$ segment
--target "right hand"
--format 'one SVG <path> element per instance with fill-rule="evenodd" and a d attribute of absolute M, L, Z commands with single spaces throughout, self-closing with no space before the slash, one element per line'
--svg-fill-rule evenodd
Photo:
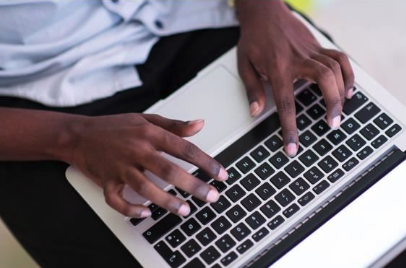
<path fill-rule="evenodd" d="M 72 148 L 66 160 L 103 188 L 106 202 L 114 209 L 126 216 L 133 217 L 146 217 L 152 214 L 145 205 L 131 204 L 122 197 L 123 186 L 127 185 L 142 196 L 161 207 L 173 213 L 183 216 L 190 214 L 190 208 L 187 202 L 171 195 L 159 188 L 142 173 L 147 170 L 169 183 L 206 202 L 216 202 L 219 196 L 215 188 L 191 175 L 181 168 L 163 157 L 160 153 L 162 151 L 195 165 L 203 170 L 215 179 L 222 181 L 227 179 L 228 175 L 224 167 L 193 144 L 181 138 L 194 135 L 201 130 L 204 124 L 204 120 L 199 120 L 187 122 L 164 118 L 158 115 L 146 114 L 124 114 L 120 115 L 93 117 L 85 117 L 76 132 Z"/>

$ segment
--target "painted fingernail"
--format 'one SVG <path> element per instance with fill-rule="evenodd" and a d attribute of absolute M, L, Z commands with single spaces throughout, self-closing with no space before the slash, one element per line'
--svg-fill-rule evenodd
<path fill-rule="evenodd" d="M 297 147 L 295 143 L 289 143 L 286 147 L 286 153 L 287 153 L 289 157 L 294 157 L 296 155 L 297 151 Z"/>
<path fill-rule="evenodd" d="M 340 115 L 335 117 L 331 120 L 331 126 L 330 126 L 333 130 L 337 130 L 340 126 L 341 121 L 341 117 Z"/>
<path fill-rule="evenodd" d="M 227 180 L 228 178 L 228 174 L 226 170 L 225 171 L 224 167 L 222 167 L 219 172 L 218 177 L 220 180 Z"/>
<path fill-rule="evenodd" d="M 140 215 L 140 218 L 145 218 L 151 216 L 151 211 L 149 210 L 143 210 Z"/>
<path fill-rule="evenodd" d="M 178 210 L 178 214 L 183 216 L 187 216 L 190 212 L 190 207 L 188 205 L 182 204 Z"/>
<path fill-rule="evenodd" d="M 203 119 L 199 119 L 197 120 L 189 121 L 188 123 L 189 125 L 193 125 L 198 124 L 204 122 L 204 120 Z"/>
<path fill-rule="evenodd" d="M 347 90 L 346 94 L 346 98 L 349 99 L 351 99 L 353 95 L 353 88 L 352 88 L 348 90 Z"/>
<path fill-rule="evenodd" d="M 215 190 L 211 189 L 208 193 L 206 197 L 206 200 L 209 202 L 216 202 L 218 200 L 219 196 L 218 192 Z"/>
<path fill-rule="evenodd" d="M 259 109 L 260 108 L 258 102 L 254 101 L 256 102 L 252 102 L 250 105 L 250 115 L 254 117 L 258 115 Z"/>

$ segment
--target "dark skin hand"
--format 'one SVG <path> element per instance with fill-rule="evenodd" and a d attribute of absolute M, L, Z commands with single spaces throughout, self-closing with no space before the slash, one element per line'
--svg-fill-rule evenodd
<path fill-rule="evenodd" d="M 285 152 L 290 156 L 296 155 L 298 148 L 298 139 L 295 110 L 295 103 L 293 89 L 293 82 L 297 79 L 305 79 L 317 83 L 322 91 L 327 107 L 327 122 L 332 129 L 337 129 L 340 125 L 342 108 L 346 98 L 351 98 L 353 94 L 354 80 L 354 74 L 347 56 L 339 51 L 322 48 L 305 25 L 295 17 L 282 1 L 276 0 L 236 0 L 237 15 L 241 28 L 241 35 L 238 47 L 238 62 L 239 72 L 246 88 L 252 116 L 257 116 L 263 111 L 265 104 L 265 93 L 261 82 L 267 80 L 271 84 L 274 98 L 280 118 L 283 135 Z"/>

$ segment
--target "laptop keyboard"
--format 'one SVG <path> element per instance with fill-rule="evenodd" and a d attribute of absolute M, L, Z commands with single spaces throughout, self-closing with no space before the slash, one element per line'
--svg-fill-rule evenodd
<path fill-rule="evenodd" d="M 251 248 L 282 225 L 327 189 L 402 130 L 400 126 L 359 90 L 355 91 L 352 99 L 345 102 L 341 128 L 332 132 L 325 120 L 326 111 L 321 92 L 316 85 L 311 85 L 298 94 L 296 106 L 300 146 L 299 153 L 293 158 L 287 157 L 283 150 L 282 136 L 277 112 L 273 114 L 215 158 L 227 168 L 229 178 L 225 183 L 213 180 L 198 170 L 193 175 L 211 184 L 222 194 L 216 203 L 208 204 L 179 189 L 170 189 L 170 193 L 187 200 L 191 208 L 191 215 L 183 218 L 170 213 L 154 204 L 148 205 L 152 212 L 152 219 L 157 222 L 143 233 L 143 237 L 150 243 L 161 257 L 172 267 L 227 267 Z M 131 223 L 135 226 L 145 219 L 130 219 Z"/>

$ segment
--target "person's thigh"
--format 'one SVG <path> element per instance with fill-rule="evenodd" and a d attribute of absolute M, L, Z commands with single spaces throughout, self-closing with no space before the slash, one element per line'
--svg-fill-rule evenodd
<path fill-rule="evenodd" d="M 20 242 L 40 265 L 45 268 L 58 267 L 136 267 L 140 266 L 85 202 L 69 184 L 65 178 L 66 164 L 58 162 L 0 162 L 0 215 L 6 224 Z M 111 97 L 88 104 L 70 108 L 57 109 L 26 100 L 6 97 L 0 97 L 0 106 L 33 109 L 52 110 L 62 112 L 89 115 L 101 115 L 143 111 L 159 99 L 166 96 L 191 79 L 204 67 L 236 44 L 238 39 L 238 28 L 206 30 L 177 35 L 164 38 L 155 45 L 148 60 L 144 65 L 137 67 L 144 82 L 142 87 L 124 91 Z"/>

